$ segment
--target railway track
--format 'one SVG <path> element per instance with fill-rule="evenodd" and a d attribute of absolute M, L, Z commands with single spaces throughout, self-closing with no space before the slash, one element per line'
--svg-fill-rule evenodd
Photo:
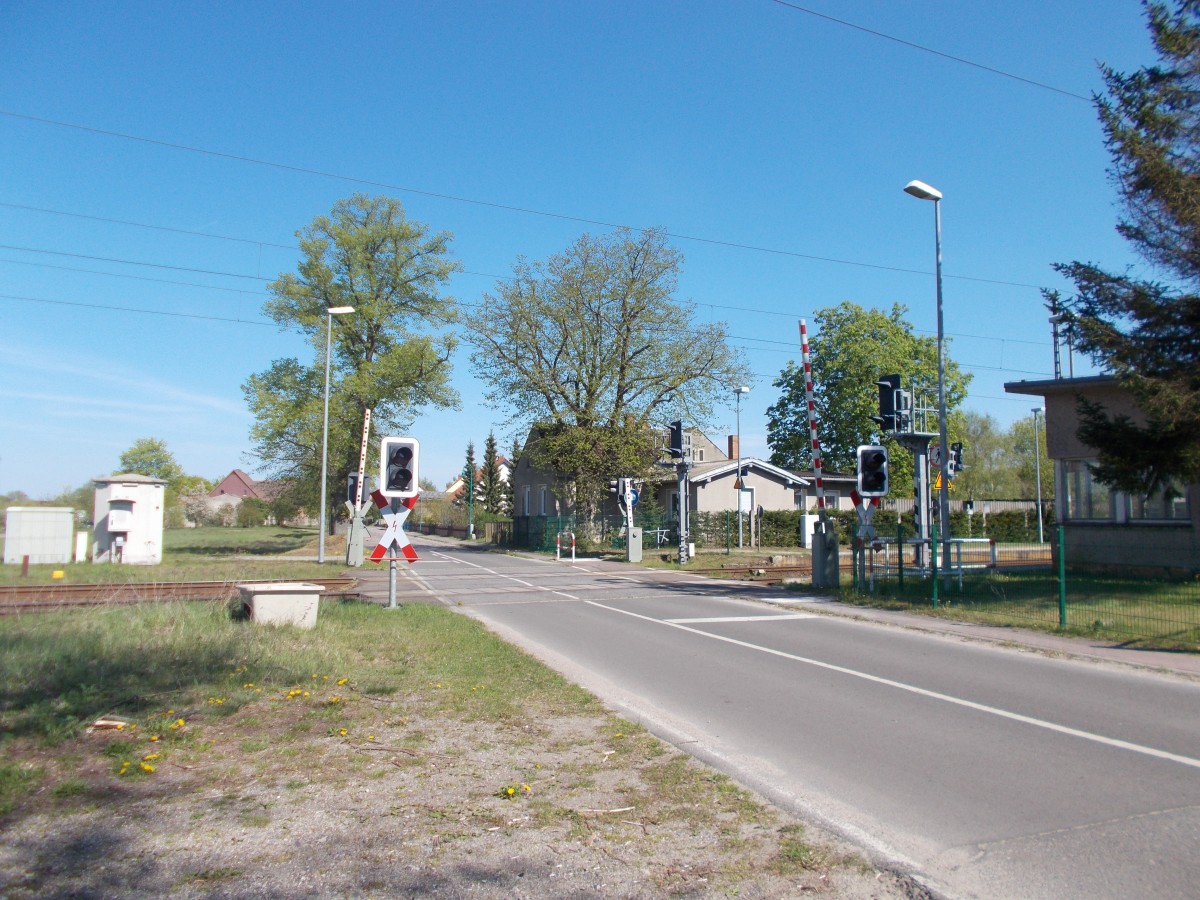
<path fill-rule="evenodd" d="M 81 606 L 125 605 L 166 601 L 189 600 L 228 601 L 238 594 L 237 584 L 269 584 L 273 581 L 240 581 L 149 582 L 139 583 L 21 585 L 0 585 L 0 615 Z M 350 577 L 305 579 L 306 583 L 318 584 L 325 588 L 324 596 L 344 596 L 356 593 L 357 579 Z"/>
<path fill-rule="evenodd" d="M 783 566 L 767 566 L 729 566 L 714 568 L 690 568 L 687 570 L 696 574 L 727 578 L 734 580 L 767 583 L 781 583 L 787 579 L 811 578 L 812 572 L 811 565 Z"/>

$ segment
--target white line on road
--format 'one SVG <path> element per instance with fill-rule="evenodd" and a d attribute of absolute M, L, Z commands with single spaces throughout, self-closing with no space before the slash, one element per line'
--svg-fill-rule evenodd
<path fill-rule="evenodd" d="M 820 618 L 813 614 L 778 614 L 772 615 L 738 616 L 707 618 L 683 618 L 662 620 L 670 624 L 695 624 L 752 622 Z"/>
<path fill-rule="evenodd" d="M 583 599 L 562 591 L 558 591 L 536 585 L 518 578 L 497 571 L 475 563 L 464 560 L 459 560 L 464 564 L 496 577 L 515 582 L 533 590 L 558 596 L 575 601 Z M 456 559 L 445 554 L 435 551 L 434 555 L 448 559 Z"/>
<path fill-rule="evenodd" d="M 1200 769 L 1200 760 L 1151 747 L 1101 735 L 960 698 L 841 666 L 708 632 L 667 620 L 658 619 L 589 600 L 583 600 L 589 605 L 649 622 L 690 632 L 697 635 L 850 676 L 952 704 L 1115 748 L 1134 752 Z"/>

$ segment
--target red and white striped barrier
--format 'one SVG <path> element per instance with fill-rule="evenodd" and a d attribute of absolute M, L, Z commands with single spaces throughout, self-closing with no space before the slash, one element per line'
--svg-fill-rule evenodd
<path fill-rule="evenodd" d="M 556 538 L 556 560 L 561 560 L 562 546 L 562 540 L 564 535 L 570 535 L 570 541 L 571 561 L 575 561 L 576 542 L 574 532 L 559 532 Z"/>

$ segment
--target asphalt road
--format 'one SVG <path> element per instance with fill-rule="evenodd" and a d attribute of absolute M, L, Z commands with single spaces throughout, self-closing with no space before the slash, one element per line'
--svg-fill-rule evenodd
<path fill-rule="evenodd" d="M 1037 898 L 1196 897 L 1200 886 L 1200 683 L 1155 673 L 1039 654 L 819 614 L 820 603 L 771 589 L 593 560 L 574 563 L 489 553 L 414 537 L 422 561 L 411 568 L 401 564 L 399 599 L 440 602 L 473 616 L 602 697 L 610 706 L 778 803 L 839 832 L 861 846 L 877 862 L 904 870 L 943 896 Z"/>

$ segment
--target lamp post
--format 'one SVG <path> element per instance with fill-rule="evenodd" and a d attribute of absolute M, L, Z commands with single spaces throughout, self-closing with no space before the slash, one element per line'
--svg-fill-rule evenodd
<path fill-rule="evenodd" d="M 935 256 L 937 335 L 937 356 L 938 372 L 937 376 L 940 450 L 943 464 L 939 495 L 939 529 L 943 546 L 943 566 L 946 587 L 949 588 L 951 578 L 950 555 L 948 467 L 944 464 L 949 452 L 945 388 L 941 230 L 940 202 L 944 196 L 939 190 L 921 181 L 912 180 L 903 188 L 906 193 L 919 199 L 933 201 L 935 225 Z"/>
<path fill-rule="evenodd" d="M 321 483 L 318 563 L 323 565 L 325 554 L 327 457 L 328 433 L 330 364 L 332 319 L 336 315 L 348 314 L 355 310 L 352 306 L 327 307 L 327 337 L 325 349 L 323 432 L 321 459 Z"/>
<path fill-rule="evenodd" d="M 740 401 L 742 396 L 749 393 L 749 387 L 743 385 L 734 390 L 736 400 L 737 442 L 737 470 L 735 478 L 735 486 L 738 502 L 737 508 L 738 520 L 738 544 L 740 550 L 743 546 L 742 499 L 742 473 L 740 443 Z"/>
<path fill-rule="evenodd" d="M 1040 461 L 1039 414 L 1043 412 L 1041 408 L 1032 408 L 1033 413 L 1035 457 L 1035 472 L 1037 496 L 1037 510 L 1039 543 L 1044 543 L 1042 489 L 1040 473 Z"/>

